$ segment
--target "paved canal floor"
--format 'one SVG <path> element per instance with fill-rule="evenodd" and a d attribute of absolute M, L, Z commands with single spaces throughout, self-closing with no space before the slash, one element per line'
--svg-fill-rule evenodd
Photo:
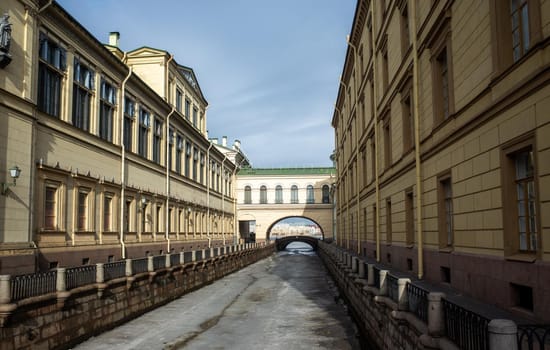
<path fill-rule="evenodd" d="M 343 305 L 334 301 L 337 294 L 333 283 L 320 260 L 316 255 L 295 247 L 285 252 L 280 252 L 198 290 L 112 330 L 90 339 L 75 348 L 79 350 L 92 349 L 240 349 L 360 349 L 359 343 L 355 336 L 355 328 Z"/>

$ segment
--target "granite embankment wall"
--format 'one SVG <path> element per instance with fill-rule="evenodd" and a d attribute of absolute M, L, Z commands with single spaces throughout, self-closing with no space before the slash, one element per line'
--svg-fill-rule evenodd
<path fill-rule="evenodd" d="M 185 261 L 182 254 L 181 261 L 167 256 L 165 266 L 161 258 L 156 260 L 145 258 L 145 272 L 136 272 L 138 264 L 130 262 L 126 265 L 126 271 L 122 270 L 122 277 L 107 279 L 103 266 L 94 267 L 95 282 L 70 289 L 71 281 L 64 272 L 57 275 L 57 285 L 52 292 L 13 301 L 13 282 L 9 282 L 9 276 L 1 276 L 0 285 L 0 336 L 0 349 L 66 349 L 94 335 L 117 326 L 146 312 L 174 300 L 191 291 L 197 289 L 255 262 L 271 255 L 275 249 L 275 244 L 262 245 L 253 244 L 249 245 L 228 247 L 215 256 L 205 258 L 204 250 L 199 261 Z M 5 292 L 7 287 L 9 295 Z"/>

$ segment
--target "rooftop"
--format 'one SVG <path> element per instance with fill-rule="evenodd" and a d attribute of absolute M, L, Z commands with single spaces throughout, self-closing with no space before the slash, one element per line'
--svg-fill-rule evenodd
<path fill-rule="evenodd" d="M 333 167 L 309 167 L 307 168 L 243 168 L 239 170 L 238 175 L 258 176 L 275 175 L 335 175 L 337 170 Z"/>

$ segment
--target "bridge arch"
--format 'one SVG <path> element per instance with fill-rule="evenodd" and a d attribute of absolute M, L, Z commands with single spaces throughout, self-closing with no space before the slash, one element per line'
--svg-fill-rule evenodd
<path fill-rule="evenodd" d="M 316 225 L 319 229 L 321 233 L 321 239 L 325 239 L 325 232 L 322 225 L 318 222 L 310 217 L 306 216 L 298 215 L 287 215 L 289 216 L 284 216 L 279 218 L 270 224 L 266 230 L 266 240 L 268 240 L 272 239 L 271 234 L 272 236 L 272 230 L 274 226 L 275 226 L 282 221 L 295 218 L 298 219 L 303 219 L 309 221 L 310 221 Z M 306 236 L 308 235 L 303 235 L 297 234 L 299 235 L 289 235 L 292 236 Z"/>
<path fill-rule="evenodd" d="M 286 248 L 290 243 L 297 242 L 302 242 L 310 245 L 314 251 L 316 251 L 318 246 L 319 239 L 311 236 L 305 236 L 298 235 L 294 236 L 288 236 L 276 239 L 275 241 L 277 250 L 281 251 L 286 249 Z"/>

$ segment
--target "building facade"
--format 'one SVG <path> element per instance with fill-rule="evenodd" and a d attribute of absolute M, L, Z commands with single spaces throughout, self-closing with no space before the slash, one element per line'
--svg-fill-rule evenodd
<path fill-rule="evenodd" d="M 0 204 L 0 273 L 22 273 L 62 266 L 86 264 L 221 245 L 233 240 L 235 229 L 234 181 L 235 167 L 207 138 L 207 103 L 192 69 L 182 65 L 167 51 L 145 47 L 123 53 L 118 47 L 118 33 L 111 33 L 109 45 L 102 44 L 54 1 L 28 0 L 7 0 L 0 3 L 0 13 L 8 13 L 11 32 L 10 63 L 0 70 L 0 181 L 4 184 Z M 21 171 L 14 186 L 8 170 L 16 165 Z"/>
<path fill-rule="evenodd" d="M 350 250 L 435 282 L 441 282 L 477 298 L 537 319 L 549 320 L 550 298 L 550 204 L 550 77 L 549 66 L 550 8 L 547 2 L 540 0 L 501 1 L 497 0 L 472 1 L 358 0 L 332 122 L 336 141 L 335 157 L 338 176 L 336 184 L 338 244 Z"/>
<path fill-rule="evenodd" d="M 237 175 L 237 208 L 240 238 L 246 240 L 254 239 L 258 241 L 269 240 L 272 233 L 278 234 L 272 231 L 281 220 L 293 217 L 310 219 L 320 228 L 321 236 L 326 239 L 333 238 L 333 207 L 333 197 L 331 191 L 332 186 L 335 180 L 335 168 L 328 167 L 326 168 L 246 168 L 240 169 Z"/>

